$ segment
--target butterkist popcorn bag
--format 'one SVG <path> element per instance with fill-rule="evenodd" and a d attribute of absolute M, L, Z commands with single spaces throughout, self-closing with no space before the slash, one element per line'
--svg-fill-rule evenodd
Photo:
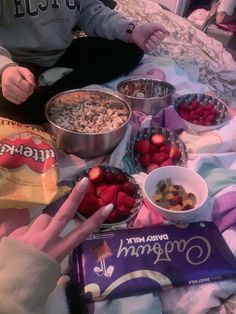
<path fill-rule="evenodd" d="M 39 205 L 47 205 L 59 198 L 69 191 L 69 188 L 65 186 L 58 186 L 59 174 L 56 157 L 56 144 L 54 138 L 49 134 L 36 128 L 18 123 L 8 119 L 0 118 L 0 209 L 7 208 L 32 208 Z"/>

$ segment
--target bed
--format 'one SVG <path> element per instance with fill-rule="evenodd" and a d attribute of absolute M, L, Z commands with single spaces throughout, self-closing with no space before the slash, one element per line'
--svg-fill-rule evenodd
<path fill-rule="evenodd" d="M 181 130 L 180 136 L 186 145 L 189 158 L 186 166 L 196 171 L 207 181 L 209 189 L 209 198 L 206 212 L 197 219 L 211 221 L 216 224 L 234 255 L 236 256 L 236 62 L 224 48 L 222 44 L 199 30 L 190 21 L 160 7 L 155 0 L 116 0 L 117 5 L 114 9 L 139 22 L 156 22 L 165 26 L 170 34 L 155 51 L 143 58 L 139 66 L 132 72 L 106 84 L 100 88 L 116 90 L 117 85 L 121 80 L 131 77 L 147 77 L 163 79 L 173 84 L 176 88 L 174 98 L 187 93 L 207 93 L 220 98 L 228 105 L 231 116 L 229 121 L 220 129 L 200 134 L 192 133 L 186 130 L 171 106 L 165 109 L 156 117 L 148 116 L 139 112 L 135 113 L 124 137 L 110 156 L 104 156 L 91 160 L 83 160 L 73 155 L 68 155 L 58 150 L 57 157 L 61 181 L 72 181 L 80 171 L 95 164 L 106 164 L 123 169 L 132 174 L 140 185 L 146 174 L 135 172 L 126 153 L 126 147 L 131 135 L 135 133 L 138 129 L 150 126 L 162 126 L 179 132 Z M 202 284 L 189 287 L 174 288 L 161 292 L 155 291 L 141 295 L 111 300 L 96 302 L 89 307 L 89 313 L 94 314 L 215 314 L 231 314 L 236 313 L 236 278 L 222 281 Z M 136 218 L 132 223 L 132 227 L 140 227 L 163 223 L 159 216 L 153 214 L 143 205 Z M 43 210 L 53 214 L 64 199 L 60 199 Z M 31 212 L 31 219 L 44 209 L 40 207 Z M 62 269 L 67 270 L 67 259 L 62 263 Z M 103 0 L 110 4 L 112 0 Z M 68 226 L 66 232 L 70 231 Z"/>
<path fill-rule="evenodd" d="M 116 89 L 117 84 L 126 77 L 149 76 L 165 79 L 177 87 L 175 96 L 190 93 L 208 93 L 223 99 L 230 109 L 231 119 L 221 129 L 201 134 L 193 134 L 186 131 L 171 107 L 164 109 L 158 117 L 147 116 L 141 113 L 135 114 L 124 138 L 109 157 L 102 157 L 85 162 L 74 156 L 59 156 L 62 179 L 67 179 L 86 166 L 98 163 L 105 163 L 132 172 L 132 167 L 126 155 L 126 145 L 132 133 L 143 127 L 159 125 L 175 130 L 184 129 L 180 136 L 186 144 L 189 156 L 187 167 L 197 171 L 204 177 L 208 184 L 210 193 L 208 209 L 200 219 L 205 220 L 213 220 L 221 232 L 236 257 L 236 250 L 236 135 L 236 63 L 232 57 L 223 47 L 221 43 L 209 37 L 191 24 L 187 19 L 178 16 L 167 10 L 162 9 L 155 0 L 118 0 L 115 9 L 139 22 L 147 22 L 154 21 L 164 25 L 171 34 L 151 55 L 145 55 L 140 65 L 131 73 L 106 84 L 104 88 Z M 97 302 L 91 307 L 90 312 L 97 314 L 143 314 L 147 313 L 152 314 L 189 314 L 218 313 L 231 314 L 236 313 L 236 279 L 187 287 L 177 288 L 160 292 L 155 291 L 147 294 L 112 300 Z M 147 226 L 156 223 L 158 218 L 152 214 L 143 206 L 133 225 L 135 227 Z M 144 174 L 140 173 L 134 175 L 138 182 L 142 182 Z"/>

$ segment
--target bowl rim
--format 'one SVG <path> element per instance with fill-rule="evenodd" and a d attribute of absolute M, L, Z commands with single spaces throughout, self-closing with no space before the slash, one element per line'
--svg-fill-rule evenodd
<path fill-rule="evenodd" d="M 188 171 L 200 178 L 200 179 L 205 186 L 206 196 L 205 194 L 205 199 L 203 199 L 201 203 L 198 206 L 191 209 L 189 209 L 185 211 L 176 211 L 168 209 L 165 208 L 158 205 L 158 207 L 165 212 L 174 214 L 181 215 L 193 212 L 202 207 L 205 202 L 206 202 L 208 198 L 209 190 L 208 186 L 204 178 L 194 170 L 176 165 L 173 165 L 169 166 L 162 167 L 155 169 L 146 176 L 143 183 L 143 186 L 144 202 L 146 198 L 147 200 L 151 202 L 152 205 L 157 206 L 157 204 L 154 202 L 152 200 L 147 194 L 146 191 L 145 186 L 149 176 L 151 174 L 158 171 L 161 169 L 173 168 L 177 168 L 186 169 L 180 171 Z M 161 170 L 161 171 L 165 171 L 163 170 Z"/>
<path fill-rule="evenodd" d="M 72 134 L 77 135 L 83 135 L 90 136 L 99 135 L 110 134 L 122 128 L 128 124 L 130 120 L 132 115 L 132 111 L 131 107 L 129 103 L 121 93 L 121 95 L 115 91 L 113 92 L 112 90 L 108 91 L 96 88 L 82 88 L 78 89 L 74 89 L 65 91 L 57 94 L 50 98 L 47 102 L 44 109 L 44 113 L 48 122 L 58 129 L 62 131 L 65 131 Z M 49 107 L 54 100 L 58 97 L 62 95 L 71 94 L 69 93 L 74 93 L 77 92 L 81 92 L 104 93 L 108 96 L 112 96 L 119 99 L 120 100 L 125 104 L 129 112 L 129 114 L 127 120 L 121 125 L 120 126 L 109 131 L 100 132 L 96 133 L 81 132 L 69 130 L 62 127 L 58 125 L 49 118 L 48 111 Z"/>
<path fill-rule="evenodd" d="M 120 81 L 117 85 L 117 89 L 120 94 L 123 95 L 129 99 L 136 100 L 150 100 L 161 99 L 172 96 L 176 91 L 176 87 L 172 84 L 165 80 L 162 80 L 149 78 L 142 77 L 144 78 L 131 78 Z M 139 81 L 156 82 L 160 82 L 164 83 L 168 85 L 172 88 L 172 92 L 164 96 L 156 96 L 152 97 L 140 98 L 128 95 L 126 95 L 120 91 L 121 86 L 126 83 L 133 82 L 137 82 L 135 81 Z"/>
<path fill-rule="evenodd" d="M 175 99 L 174 104 L 173 106 L 175 111 L 182 120 L 186 123 L 195 128 L 208 129 L 222 126 L 228 119 L 229 121 L 229 106 L 221 99 L 217 97 L 212 96 L 205 93 L 188 93 L 179 96 Z M 226 115 L 225 119 L 221 122 L 217 124 L 206 125 L 193 123 L 187 120 L 180 116 L 179 111 L 178 113 L 178 108 L 180 104 L 177 104 L 178 100 L 182 98 L 183 97 L 189 97 L 194 95 L 199 96 L 205 96 L 209 97 L 210 100 L 216 100 L 222 104 L 225 107 L 226 111 Z"/>
<path fill-rule="evenodd" d="M 124 170 L 120 168 L 112 166 L 101 164 L 103 165 L 97 164 L 95 164 L 82 170 L 78 175 L 74 181 L 74 185 L 78 180 L 82 179 L 84 173 L 88 173 L 89 170 L 96 166 L 102 167 L 103 169 L 108 170 L 120 172 L 124 173 L 132 183 L 136 184 L 138 187 L 137 195 L 135 199 L 135 204 L 132 209 L 135 212 L 133 212 L 125 219 L 121 221 L 113 223 L 102 223 L 101 227 L 104 228 L 110 228 L 122 225 L 123 224 L 127 223 L 133 219 L 139 212 L 141 208 L 143 203 L 143 199 L 142 190 L 139 184 L 138 184 L 133 176 Z M 89 217 L 87 218 L 81 214 L 80 214 L 78 210 L 77 209 L 76 214 L 82 221 L 86 221 Z"/>

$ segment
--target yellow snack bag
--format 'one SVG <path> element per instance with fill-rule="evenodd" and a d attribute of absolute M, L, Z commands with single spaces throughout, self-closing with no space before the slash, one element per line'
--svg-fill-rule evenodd
<path fill-rule="evenodd" d="M 59 177 L 59 173 L 57 165 L 56 152 L 56 143 L 54 139 L 50 134 L 33 127 L 0 117 L 0 209 L 7 208 L 31 208 L 40 205 L 47 205 L 61 197 L 71 189 L 66 186 L 58 186 Z"/>

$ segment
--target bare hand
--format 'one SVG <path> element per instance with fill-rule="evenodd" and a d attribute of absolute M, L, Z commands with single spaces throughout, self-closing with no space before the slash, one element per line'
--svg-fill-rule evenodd
<path fill-rule="evenodd" d="M 25 243 L 44 252 L 59 262 L 61 262 L 66 256 L 92 233 L 99 230 L 102 224 L 106 219 L 112 210 L 114 205 L 111 204 L 104 207 L 98 211 L 92 216 L 63 238 L 60 235 L 67 223 L 73 218 L 80 203 L 83 198 L 88 186 L 88 179 L 84 177 L 74 188 L 70 195 L 58 211 L 54 217 L 52 217 L 46 214 L 42 214 L 36 219 L 32 225 L 19 228 L 9 235 L 9 236 Z"/>
<path fill-rule="evenodd" d="M 6 209 L 0 209 L 0 241 L 3 236 L 6 236 L 13 232 L 16 229 L 23 226 L 28 224 L 30 220 L 29 210 L 25 208 L 25 209 L 8 208 Z"/>
<path fill-rule="evenodd" d="M 31 96 L 34 91 L 35 86 L 35 82 L 33 74 L 26 68 L 18 66 L 12 66 L 5 69 L 2 74 L 2 80 L 1 78 L 3 96 L 8 100 L 13 103 L 18 105 L 24 102 Z"/>
<path fill-rule="evenodd" d="M 157 47 L 165 37 L 169 35 L 169 33 L 162 25 L 154 23 L 144 23 L 146 24 L 136 25 L 130 37 L 130 42 L 134 43 L 139 47 L 146 53 L 151 51 L 157 48 Z"/>

